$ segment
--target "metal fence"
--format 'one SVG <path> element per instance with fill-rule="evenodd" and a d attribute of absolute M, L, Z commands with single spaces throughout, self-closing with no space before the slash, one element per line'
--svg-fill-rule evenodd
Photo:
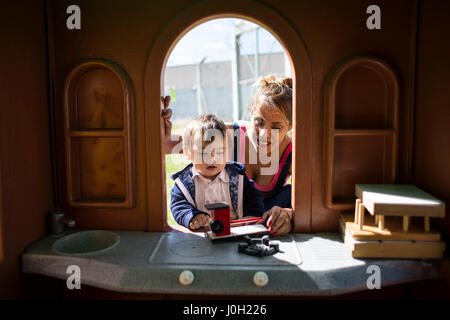
<path fill-rule="evenodd" d="M 205 57 L 199 57 L 199 63 L 180 66 L 170 66 L 166 68 L 164 78 L 165 94 L 172 97 L 172 106 L 174 110 L 173 121 L 191 119 L 205 113 L 214 113 L 225 121 L 240 120 L 245 120 L 249 119 L 248 106 L 256 89 L 255 83 L 260 76 L 266 76 L 270 74 L 291 75 L 291 69 L 287 56 L 279 42 L 266 30 L 255 24 L 244 20 L 235 19 L 232 31 L 231 61 L 205 63 Z"/>
<path fill-rule="evenodd" d="M 174 111 L 173 120 L 177 120 L 194 118 L 198 115 L 204 113 L 213 113 L 220 117 L 223 121 L 233 121 L 233 94 L 232 71 L 232 62 L 207 63 L 197 65 L 189 65 L 183 66 L 167 67 L 165 73 L 165 95 L 172 95 L 172 107 Z M 248 119 L 248 106 L 256 88 L 253 71 L 250 67 L 254 62 L 255 56 L 240 56 L 240 72 L 242 80 L 239 81 L 239 87 L 240 93 L 239 98 L 239 119 Z M 271 53 L 259 55 L 261 69 L 260 70 L 260 75 L 279 74 L 285 74 L 285 53 Z M 197 72 L 201 72 L 200 81 L 197 80 Z M 200 83 L 200 89 L 198 89 L 198 83 Z"/>

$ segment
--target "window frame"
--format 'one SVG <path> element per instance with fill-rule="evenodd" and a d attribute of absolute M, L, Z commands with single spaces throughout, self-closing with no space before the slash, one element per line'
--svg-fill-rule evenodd
<path fill-rule="evenodd" d="M 245 4 L 232 0 L 232 4 L 200 3 L 186 9 L 177 15 L 177 19 L 169 21 L 160 32 L 153 44 L 148 57 L 145 75 L 145 107 L 147 167 L 153 170 L 147 170 L 147 199 L 148 207 L 147 230 L 161 232 L 171 230 L 167 224 L 167 206 L 165 177 L 164 126 L 161 120 L 161 112 L 162 104 L 160 98 L 164 94 L 163 75 L 170 53 L 176 44 L 188 31 L 202 23 L 217 18 L 238 18 L 248 20 L 261 26 L 273 34 L 283 47 L 289 58 L 292 66 L 293 88 L 294 92 L 293 103 L 293 143 L 294 141 L 292 172 L 292 203 L 294 224 L 293 232 L 307 232 L 311 231 L 312 155 L 313 124 L 312 117 L 312 72 L 310 59 L 303 40 L 299 34 L 284 17 L 269 7 L 255 2 Z M 161 138 L 156 141 L 149 139 L 156 135 Z M 295 93 L 302 92 L 301 96 Z"/>

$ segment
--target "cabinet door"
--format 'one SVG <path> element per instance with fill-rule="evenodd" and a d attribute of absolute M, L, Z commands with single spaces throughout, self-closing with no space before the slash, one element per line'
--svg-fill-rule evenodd
<path fill-rule="evenodd" d="M 340 64 L 328 79 L 326 87 L 325 107 L 326 119 L 324 136 L 326 140 L 325 183 L 325 204 L 328 209 L 335 210 L 353 209 L 355 196 L 355 184 L 366 183 L 392 183 L 396 181 L 398 145 L 398 81 L 396 75 L 386 63 L 374 57 L 357 57 Z"/>
<path fill-rule="evenodd" d="M 131 83 L 126 73 L 118 66 L 112 62 L 103 60 L 89 60 L 75 67 L 67 76 L 64 91 L 65 154 L 67 202 L 69 208 L 101 209 L 126 208 L 133 208 L 135 204 L 134 149 L 133 142 L 134 138 L 133 117 L 134 113 Z"/>

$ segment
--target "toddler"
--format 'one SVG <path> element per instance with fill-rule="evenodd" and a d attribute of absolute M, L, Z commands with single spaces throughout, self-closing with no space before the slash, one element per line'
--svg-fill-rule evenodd
<path fill-rule="evenodd" d="M 230 207 L 230 219 L 234 220 L 246 216 L 258 217 L 263 215 L 264 207 L 262 194 L 254 187 L 254 183 L 245 175 L 245 166 L 237 162 L 226 162 L 227 148 L 226 125 L 214 115 L 208 114 L 197 118 L 188 125 L 183 136 L 183 150 L 192 163 L 172 176 L 176 183 L 171 191 L 171 208 L 172 214 L 177 223 L 191 229 L 196 230 L 208 225 L 210 217 L 210 211 L 206 209 L 205 205 L 220 202 L 227 202 Z"/>

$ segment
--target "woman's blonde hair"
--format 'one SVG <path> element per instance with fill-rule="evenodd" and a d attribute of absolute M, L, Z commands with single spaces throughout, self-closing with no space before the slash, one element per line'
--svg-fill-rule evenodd
<path fill-rule="evenodd" d="M 258 87 L 254 95 L 251 103 L 249 107 L 250 113 L 254 111 L 256 107 L 262 104 L 279 110 L 286 118 L 291 126 L 292 124 L 292 78 L 288 77 L 280 77 L 276 78 L 273 74 L 266 77 L 261 77 L 257 83 Z"/>

